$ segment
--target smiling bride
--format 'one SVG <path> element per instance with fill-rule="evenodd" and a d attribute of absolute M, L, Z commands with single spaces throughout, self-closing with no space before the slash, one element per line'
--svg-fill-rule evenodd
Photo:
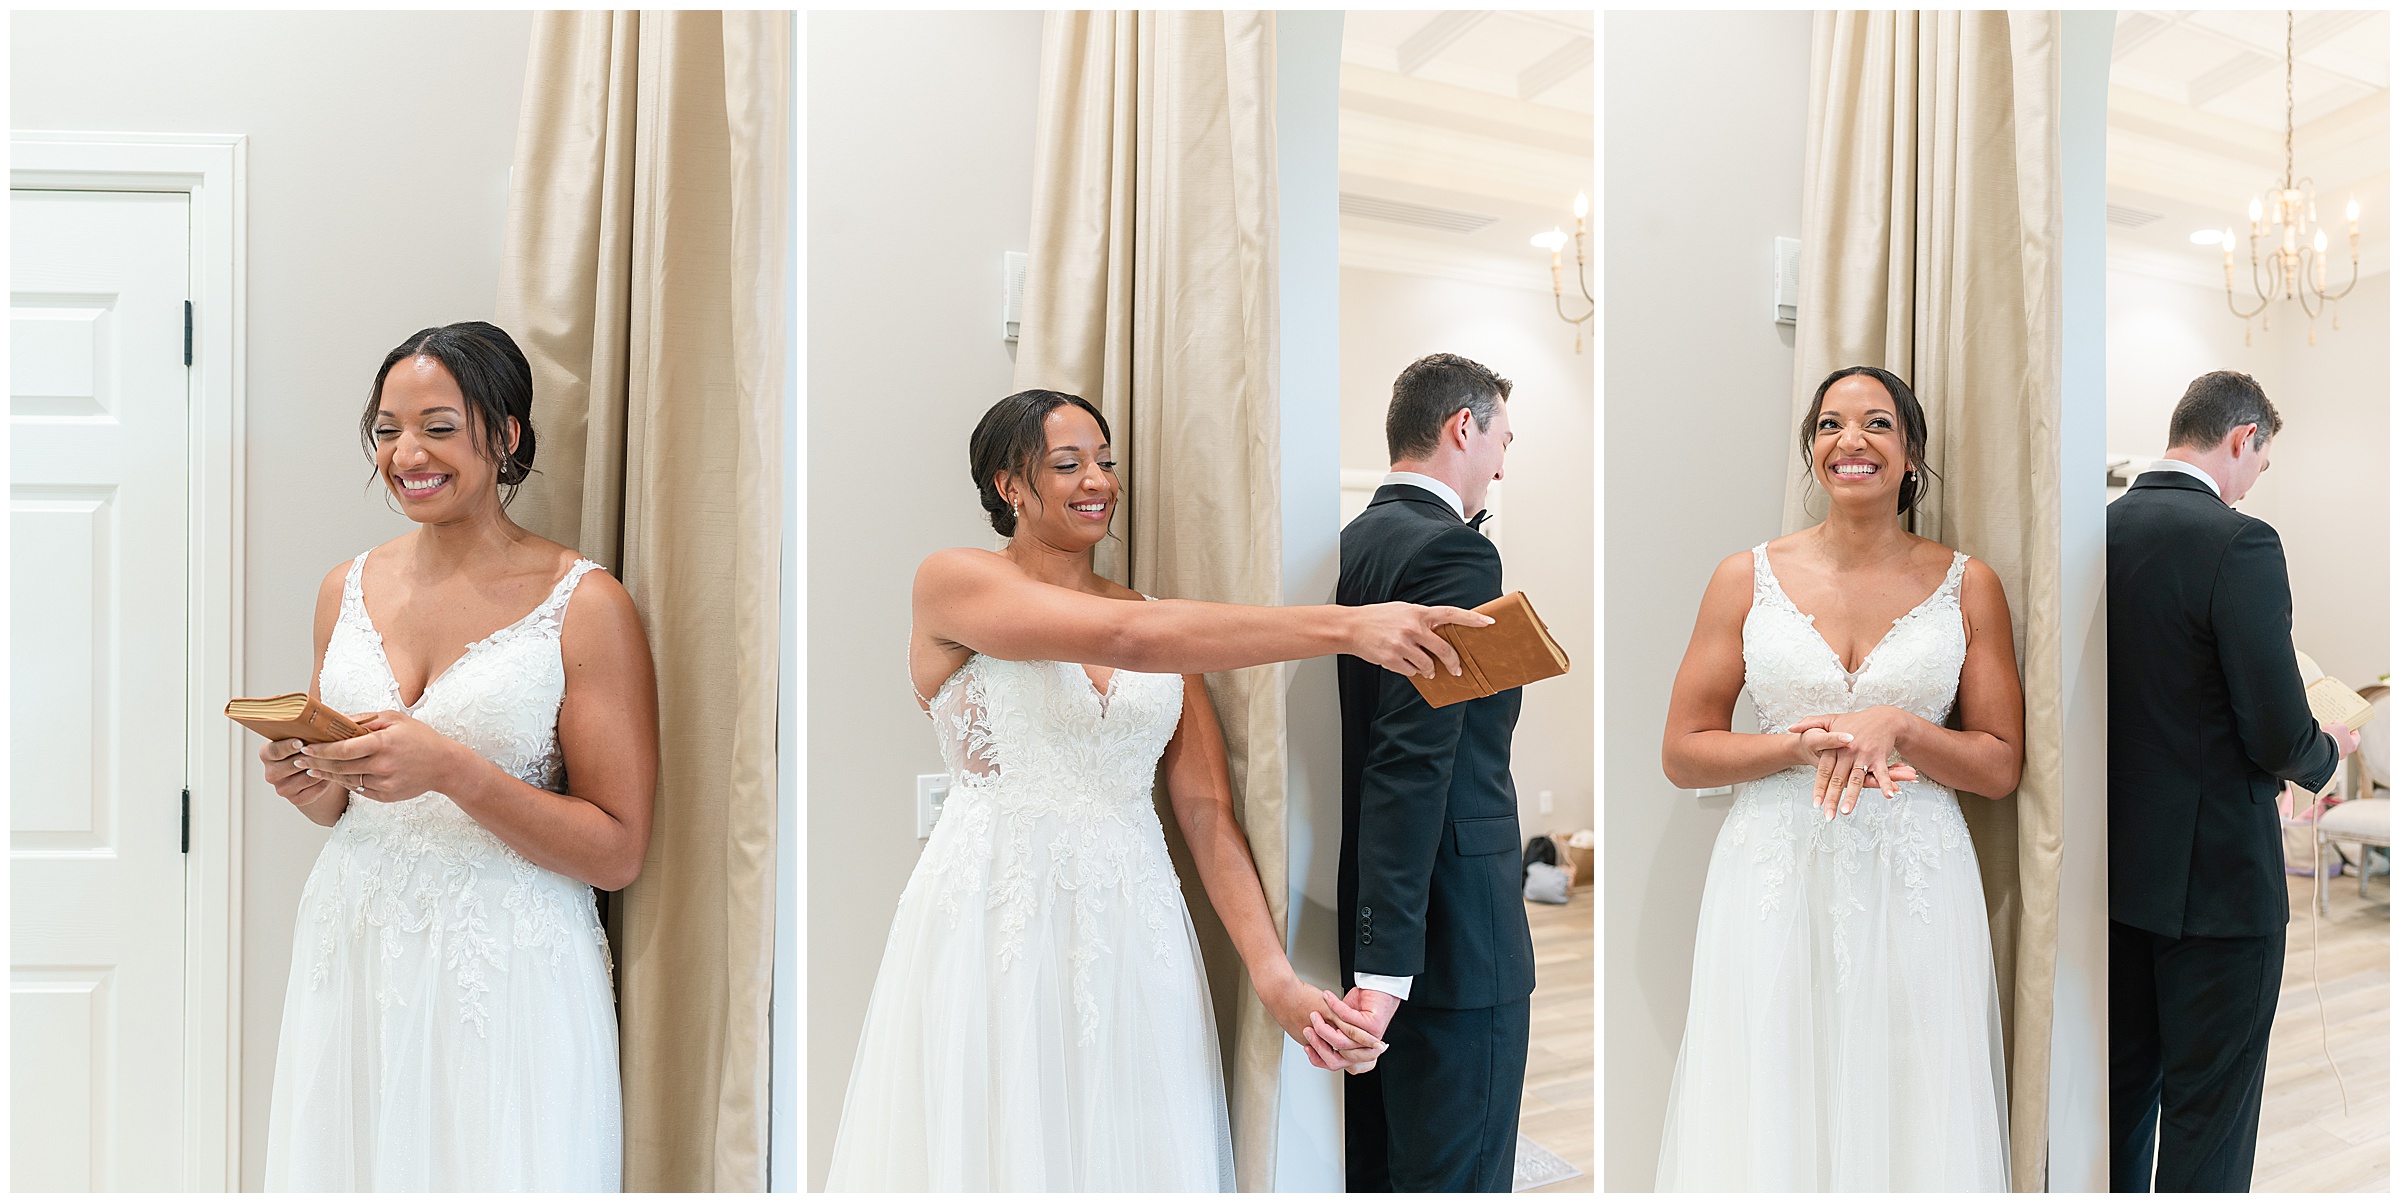
<path fill-rule="evenodd" d="M 1469 610 L 1411 605 L 1255 607 L 1147 598 L 1093 572 L 1092 549 L 1106 537 L 1121 494 L 1107 421 L 1085 399 L 1037 389 L 1005 398 L 988 411 L 969 440 L 972 477 L 1003 551 L 953 547 L 928 556 L 916 575 L 907 668 L 955 784 L 897 906 L 857 1051 L 825 1189 L 914 1191 L 1233 1190 L 1232 1154 L 1209 983 L 1152 798 L 1160 782 L 1202 882 L 1268 1012 L 1320 1068 L 1361 1071 L 1374 1065 L 1381 1042 L 1339 1016 L 1337 996 L 1301 980 L 1288 962 L 1233 806 L 1225 743 L 1200 673 L 1345 652 L 1402 673 L 1457 672 L 1456 652 L 1433 630 L 1444 623 L 1490 624 Z"/>
<path fill-rule="evenodd" d="M 417 528 L 330 571 L 316 600 L 314 696 L 360 721 L 369 734 L 333 744 L 270 741 L 259 752 L 267 781 L 310 820 L 334 828 L 303 888 L 275 1067 L 264 1183 L 268 1190 L 616 1191 L 621 1179 L 621 1121 L 616 1022 L 606 942 L 591 890 L 624 888 L 638 873 L 647 845 L 658 755 L 653 664 L 629 593 L 595 564 L 514 524 L 504 508 L 534 463 L 531 367 L 509 335 L 485 322 L 420 330 L 383 359 L 360 428 L 380 481 Z"/>
<path fill-rule="evenodd" d="M 1922 492 L 1927 420 L 1908 384 L 1880 368 L 1840 369 L 1820 385 L 1798 437 L 1815 483 L 1831 500 L 1825 522 L 1725 558 L 1709 583 L 1671 697 L 1663 755 L 1665 773 L 1678 788 L 1740 787 L 1715 843 L 1703 889 L 1686 1022 L 1670 1095 L 1655 1185 L 1661 1191 L 2003 1191 L 2010 1187 L 1999 1003 L 1979 869 L 1954 790 L 2001 798 L 2015 789 L 2022 763 L 2023 707 L 2006 598 L 1989 566 L 1902 527 Z M 1735 700 L 1747 688 L 1758 717 L 1756 732 L 1732 730 Z"/>

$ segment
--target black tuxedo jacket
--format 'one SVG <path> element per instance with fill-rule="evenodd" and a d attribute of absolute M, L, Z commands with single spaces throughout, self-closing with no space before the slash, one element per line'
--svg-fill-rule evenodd
<path fill-rule="evenodd" d="M 1345 922 L 1340 954 L 1346 988 L 1356 972 L 1413 977 L 1409 1005 L 1457 1009 L 1490 1007 L 1527 997 L 1534 986 L 1532 943 L 1521 897 L 1521 857 L 1516 798 L 1509 769 L 1510 743 L 1522 696 L 1519 688 L 1434 710 L 1401 675 L 1345 654 L 1338 668 L 1343 727 L 1344 821 L 1340 851 L 1339 902 Z M 1472 608 L 1503 595 L 1497 549 L 1435 495 L 1411 485 L 1385 485 L 1342 533 L 1338 603 L 1355 606 L 1393 601 Z"/>
<path fill-rule="evenodd" d="M 2272 526 L 2229 508 L 2205 483 L 2176 471 L 2145 472 L 2107 511 L 2107 553 L 2109 697 L 2109 895 L 2112 920 L 2170 938 L 2255 936 L 2281 932 L 2289 917 L 2276 796 L 2284 779 L 2317 790 L 2336 770 L 2336 747 L 2308 709 L 2291 638 L 2292 602 L 2283 550 Z"/>

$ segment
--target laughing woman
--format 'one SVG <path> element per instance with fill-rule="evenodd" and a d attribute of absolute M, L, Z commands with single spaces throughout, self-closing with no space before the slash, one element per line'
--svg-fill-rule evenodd
<path fill-rule="evenodd" d="M 1662 762 L 1679 788 L 1739 787 L 1709 860 L 1700 910 L 1687 1018 L 1671 1091 L 1656 1181 L 1658 1191 L 2001 1191 L 2010 1188 L 2000 1014 L 1981 879 L 1955 790 L 2001 798 L 2016 788 L 2022 763 L 2023 707 L 2006 598 L 1990 567 L 1903 527 L 1924 488 L 1927 419 L 1907 383 L 1880 368 L 1849 367 L 1826 378 L 1798 435 L 1816 485 L 1831 499 L 1825 522 L 1727 557 L 1710 580 L 1671 697 Z M 1734 702 L 1746 689 L 1759 721 L 1754 731 L 1733 731 Z"/>
<path fill-rule="evenodd" d="M 370 734 L 333 744 L 268 743 L 260 751 L 267 781 L 311 820 L 334 829 L 303 889 L 277 1055 L 264 1177 L 268 1190 L 618 1190 L 622 1116 L 608 950 L 591 890 L 624 888 L 644 861 L 658 753 L 653 668 L 638 616 L 626 589 L 590 561 L 513 523 L 504 508 L 534 463 L 531 368 L 508 334 L 484 322 L 422 330 L 384 357 L 360 426 L 380 480 L 417 528 L 331 570 L 316 605 L 314 696 L 360 721 Z"/>

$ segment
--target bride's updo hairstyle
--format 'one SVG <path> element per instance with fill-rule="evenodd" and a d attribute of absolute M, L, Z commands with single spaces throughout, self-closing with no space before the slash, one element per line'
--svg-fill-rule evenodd
<path fill-rule="evenodd" d="M 1045 420 L 1051 412 L 1065 405 L 1078 406 L 1090 414 L 1100 429 L 1104 443 L 1112 438 L 1108 421 L 1093 404 L 1080 397 L 1052 390 L 1034 389 L 1007 396 L 987 410 L 970 437 L 970 467 L 979 492 L 979 498 L 995 531 L 1004 537 L 1014 537 L 1017 519 L 996 480 L 1003 473 L 1016 476 L 1033 493 L 1031 482 L 1046 447 Z"/>
<path fill-rule="evenodd" d="M 1908 384 L 1896 375 L 1882 368 L 1859 365 L 1835 370 L 1817 388 L 1809 410 L 1799 428 L 1798 441 L 1804 460 L 1813 461 L 1814 429 L 1827 392 L 1834 383 L 1849 376 L 1868 376 L 1879 382 L 1893 400 L 1909 464 L 1898 494 L 1898 512 L 1905 515 L 1911 512 L 1925 491 L 1919 475 L 1932 472 L 1925 464 L 1928 435 L 1927 422 L 1921 404 Z"/>
<path fill-rule="evenodd" d="M 425 354 L 440 362 L 455 380 L 471 411 L 468 420 L 475 449 L 497 467 L 502 506 L 512 502 L 519 485 L 531 474 L 537 440 L 530 414 L 534 380 L 527 358 L 506 331 L 488 322 L 468 321 L 418 331 L 387 354 L 378 371 L 358 429 L 370 461 L 376 455 L 375 425 L 385 382 L 394 365 L 405 359 Z M 510 418 L 517 423 L 518 438 L 513 451 L 505 446 Z"/>

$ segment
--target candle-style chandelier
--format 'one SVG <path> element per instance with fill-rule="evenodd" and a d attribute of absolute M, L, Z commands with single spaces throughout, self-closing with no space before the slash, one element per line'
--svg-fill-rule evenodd
<path fill-rule="evenodd" d="M 1596 315 L 1596 302 L 1591 289 L 1586 252 L 1587 216 L 1589 209 L 1588 195 L 1578 192 L 1573 207 L 1575 229 L 1571 239 L 1575 248 L 1576 278 L 1585 303 L 1585 313 L 1579 317 L 1571 317 L 1564 312 L 1562 250 L 1571 237 L 1557 228 L 1532 236 L 1531 244 L 1550 251 L 1555 311 L 1561 320 L 1576 327 L 1576 353 L 1580 355 L 1583 345 L 1583 326 Z"/>
<path fill-rule="evenodd" d="M 2353 196 L 2346 208 L 2351 279 L 2340 291 L 2327 291 L 2328 235 L 2318 222 L 2313 180 L 2296 176 L 2294 168 L 2294 18 L 2287 11 L 2285 169 L 2281 182 L 2250 202 L 2248 211 L 2252 296 L 2237 299 L 2235 284 L 2235 236 L 2231 227 L 2222 231 L 2228 308 L 2245 322 L 2245 346 L 2250 344 L 2250 320 L 2257 317 L 2261 329 L 2269 329 L 2267 311 L 2276 300 L 2296 301 L 2310 323 L 2309 344 L 2316 345 L 2315 319 L 2352 291 L 2358 280 L 2360 259 L 2359 204 Z M 2277 232 L 2264 256 L 2259 243 L 2270 236 L 2270 227 Z M 2339 330 L 2338 309 L 2332 316 L 2332 328 Z"/>

